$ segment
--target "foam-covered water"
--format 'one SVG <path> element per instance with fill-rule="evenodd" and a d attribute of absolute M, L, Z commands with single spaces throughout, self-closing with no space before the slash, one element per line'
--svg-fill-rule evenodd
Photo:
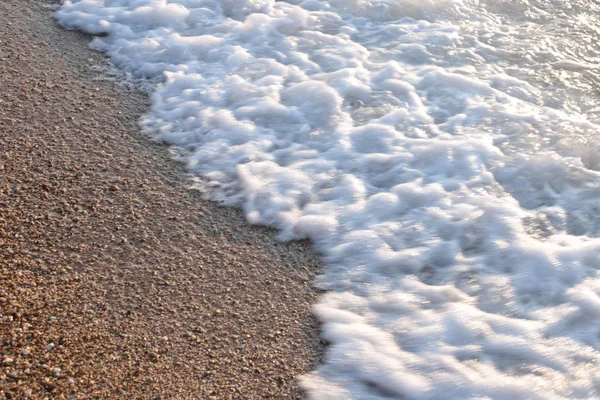
<path fill-rule="evenodd" d="M 600 6 L 593 0 L 102 0 L 65 0 L 57 16 L 62 25 L 105 36 L 94 38 L 91 47 L 106 52 L 116 66 L 132 76 L 157 82 L 150 109 L 141 125 L 157 139 L 176 145 L 182 160 L 203 179 L 213 198 L 244 207 L 250 222 L 276 226 L 282 239 L 311 238 L 327 267 L 318 284 L 329 291 L 316 307 L 329 348 L 324 364 L 300 382 L 313 399 L 579 399 L 600 397 L 600 173 L 599 130 Z"/>

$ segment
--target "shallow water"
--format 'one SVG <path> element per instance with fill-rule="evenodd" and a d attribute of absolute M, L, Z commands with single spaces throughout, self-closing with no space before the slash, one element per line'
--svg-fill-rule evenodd
<path fill-rule="evenodd" d="M 317 1 L 227 0 L 66 0 L 56 15 L 62 25 L 105 36 L 94 39 L 91 47 L 108 53 L 116 67 L 135 79 L 148 79 L 156 84 L 151 107 L 141 126 L 155 138 L 173 144 L 189 169 L 197 174 L 214 199 L 245 208 L 249 221 L 278 227 L 282 240 L 310 237 L 327 265 L 317 284 L 329 291 L 315 308 L 323 324 L 323 336 L 330 344 L 324 364 L 300 381 L 311 398 L 522 399 L 592 398 L 598 396 L 600 332 L 600 183 L 599 118 L 600 5 L 592 1 L 344 0 Z"/>

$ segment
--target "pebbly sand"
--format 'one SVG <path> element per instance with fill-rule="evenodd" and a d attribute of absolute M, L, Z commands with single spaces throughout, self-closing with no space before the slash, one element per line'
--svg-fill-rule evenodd
<path fill-rule="evenodd" d="M 271 229 L 246 225 L 240 211 L 205 201 L 199 193 L 187 189 L 189 182 L 182 167 L 171 159 L 167 147 L 149 142 L 136 128 L 136 121 L 148 104 L 145 96 L 100 79 L 89 67 L 104 63 L 103 55 L 87 50 L 89 36 L 60 29 L 55 23 L 46 0 L 3 0 L 0 4 L 0 390 L 6 399 L 36 398 L 79 399 L 96 398 L 159 399 L 302 398 L 295 377 L 312 369 L 323 354 L 317 325 L 310 308 L 317 294 L 310 284 L 320 265 L 306 243 L 278 244 Z"/>

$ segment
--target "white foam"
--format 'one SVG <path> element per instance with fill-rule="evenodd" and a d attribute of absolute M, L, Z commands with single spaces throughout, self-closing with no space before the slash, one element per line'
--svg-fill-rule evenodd
<path fill-rule="evenodd" d="M 99 35 L 91 46 L 108 54 L 115 65 L 131 77 L 156 82 L 151 108 L 140 124 L 157 139 L 175 145 L 189 169 L 204 179 L 214 198 L 244 208 L 250 222 L 276 226 L 283 240 L 310 237 L 327 265 L 317 284 L 328 290 L 315 309 L 323 324 L 323 336 L 329 343 L 325 362 L 300 382 L 312 399 L 388 398 L 446 399 L 552 399 L 595 398 L 600 390 L 600 276 L 600 162 L 598 136 L 598 5 L 590 0 L 558 2 L 542 0 L 511 2 L 456 0 L 287 0 L 66 0 L 56 15 L 61 24 Z"/>

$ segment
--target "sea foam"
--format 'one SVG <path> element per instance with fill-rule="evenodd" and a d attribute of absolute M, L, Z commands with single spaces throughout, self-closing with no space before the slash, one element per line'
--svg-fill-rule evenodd
<path fill-rule="evenodd" d="M 131 76 L 155 83 L 151 107 L 140 123 L 154 138 L 175 145 L 181 159 L 203 180 L 213 199 L 244 208 L 250 222 L 278 227 L 281 240 L 310 238 L 325 261 L 325 271 L 316 284 L 328 291 L 314 308 L 322 323 L 322 336 L 330 344 L 323 364 L 300 381 L 311 399 L 568 399 L 597 397 L 600 386 L 600 179 L 598 73 L 600 58 L 598 4 L 590 0 L 477 1 L 473 0 L 65 0 L 56 16 L 63 26 L 97 34 L 90 47 L 107 53 L 115 66 Z"/>

